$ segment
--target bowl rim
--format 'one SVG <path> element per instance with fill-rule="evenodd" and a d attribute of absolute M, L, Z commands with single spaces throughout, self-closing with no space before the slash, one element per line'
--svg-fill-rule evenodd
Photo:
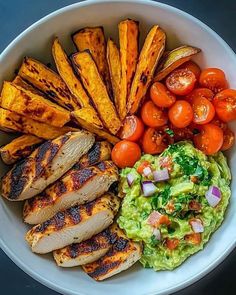
<path fill-rule="evenodd" d="M 190 14 L 177 8 L 164 3 L 156 2 L 149 0 L 88 0 L 76 3 L 65 6 L 50 13 L 45 16 L 34 23 L 24 30 L 15 38 L 10 42 L 8 46 L 4 49 L 0 55 L 0 61 L 4 59 L 6 54 L 17 44 L 19 40 L 33 30 L 39 25 L 46 22 L 52 18 L 56 17 L 59 15 L 76 8 L 88 6 L 91 6 L 95 4 L 112 3 L 122 3 L 139 4 L 146 5 L 163 8 L 183 17 L 198 25 L 204 29 L 216 39 L 224 48 L 230 56 L 234 59 L 236 59 L 235 53 L 231 47 L 212 29 L 203 22 L 198 19 Z M 8 248 L 7 244 L 3 242 L 2 238 L 0 236 L 0 247 L 9 258 L 22 270 L 27 274 L 37 281 L 51 289 L 64 294 L 77 295 L 88 295 L 79 291 L 75 292 L 67 289 L 63 287 L 56 285 L 46 278 L 40 275 L 32 269 L 29 269 L 21 259 L 12 251 Z M 169 294 L 178 291 L 187 287 L 196 282 L 212 271 L 215 268 L 231 253 L 236 246 L 236 241 L 232 241 L 225 249 L 217 259 L 209 265 L 207 269 L 203 270 L 173 287 L 166 289 L 161 290 L 158 294 Z M 144 294 L 147 295 L 154 295 L 157 293 L 155 291 Z"/>

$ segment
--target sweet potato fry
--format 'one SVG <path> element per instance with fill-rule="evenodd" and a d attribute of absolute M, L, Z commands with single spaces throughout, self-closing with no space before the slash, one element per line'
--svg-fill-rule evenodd
<path fill-rule="evenodd" d="M 36 60 L 31 58 L 25 57 L 22 65 L 19 71 L 19 75 L 24 79 L 43 92 L 50 98 L 55 101 L 60 105 L 70 110 L 74 110 L 80 107 L 76 101 L 66 85 L 60 76 L 40 62 Z"/>
<path fill-rule="evenodd" d="M 85 114 L 85 110 L 92 119 L 93 117 L 93 124 L 102 128 L 102 123 L 98 116 L 97 112 L 96 111 L 91 104 L 91 100 L 82 85 L 80 81 L 76 76 L 73 70 L 72 65 L 61 45 L 57 37 L 56 39 L 55 37 L 52 48 L 52 52 L 57 69 L 60 75 L 64 81 L 71 92 L 77 100 L 80 105 L 83 109 L 83 114 Z"/>
<path fill-rule="evenodd" d="M 110 79 L 108 67 L 106 57 L 106 42 L 103 27 L 87 27 L 81 29 L 73 34 L 72 37 L 74 43 L 78 50 L 79 51 L 89 50 L 97 66 L 99 72 L 107 88 L 108 92 L 110 98 L 112 98 L 112 92 Z"/>
<path fill-rule="evenodd" d="M 163 30 L 157 25 L 152 27 L 147 36 L 140 54 L 138 63 L 134 78 L 132 84 L 130 94 L 128 100 L 128 104 L 127 109 L 130 114 L 134 114 L 138 109 L 140 105 L 142 99 L 145 95 L 151 82 L 158 62 L 164 52 L 166 36 Z"/>
<path fill-rule="evenodd" d="M 115 102 L 116 109 L 120 117 L 121 119 L 122 117 L 122 103 L 120 99 L 120 91 L 121 73 L 121 69 L 120 54 L 118 49 L 116 45 L 113 40 L 109 39 L 107 43 L 107 60 L 110 74 L 113 92 L 114 104 Z"/>
<path fill-rule="evenodd" d="M 161 62 L 157 70 L 157 73 L 154 79 L 154 81 L 159 81 L 163 79 L 170 73 L 175 69 L 184 63 L 190 60 L 193 55 L 195 55 L 201 51 L 200 49 L 193 47 L 185 45 L 180 47 L 179 47 L 169 52 L 164 56 L 163 57 Z"/>
<path fill-rule="evenodd" d="M 97 128 L 89 119 L 88 121 L 88 117 L 83 118 L 81 115 L 80 111 L 81 110 L 72 112 L 71 115 L 74 120 L 83 128 L 95 134 L 99 137 L 105 139 L 110 142 L 110 143 L 115 144 L 121 140 L 115 136 L 110 134 L 108 131 L 101 129 Z M 79 115 L 78 113 L 79 112 Z"/>
<path fill-rule="evenodd" d="M 132 20 L 128 19 L 119 23 L 118 27 L 119 31 L 120 54 L 121 62 L 121 67 L 120 100 L 120 111 L 119 113 L 122 121 L 124 119 L 127 113 L 127 101 L 130 91 L 131 85 L 135 72 L 137 64 L 138 58 L 138 53 L 139 31 L 139 22 Z"/>
<path fill-rule="evenodd" d="M 109 97 L 107 90 L 103 81 L 99 73 L 96 65 L 89 51 L 84 51 L 74 54 L 72 57 L 75 66 L 80 76 L 84 86 L 89 94 L 97 110 L 104 125 L 112 134 L 116 134 L 121 127 L 121 123 L 114 106 Z"/>
<path fill-rule="evenodd" d="M 44 140 L 33 135 L 23 135 L 19 137 L 11 141 L 11 142 L 4 146 L 0 148 L 0 154 L 2 159 L 4 163 L 9 165 L 14 163 L 19 160 L 26 157 L 31 154 L 31 152 L 35 149 L 37 145 L 43 141 Z"/>
<path fill-rule="evenodd" d="M 0 106 L 5 109 L 13 111 L 17 113 L 38 121 L 57 127 L 61 127 L 70 121 L 70 115 L 69 111 L 46 99 L 42 96 L 25 89 L 10 82 L 5 81 L 2 90 L 1 95 Z"/>
<path fill-rule="evenodd" d="M 103 129 L 103 126 L 99 118 L 97 121 L 97 116 L 98 115 L 94 116 L 94 109 L 89 106 L 88 106 L 75 111 L 72 113 L 76 114 L 76 117 L 86 121 L 93 125 L 94 125 L 94 127 L 99 129 Z"/>
<path fill-rule="evenodd" d="M 60 128 L 45 124 L 26 117 L 18 114 L 14 112 L 0 108 L 0 130 L 2 130 L 8 132 L 21 132 L 27 134 L 32 134 L 38 137 L 45 139 L 53 139 L 70 131 L 74 131 L 78 129 L 66 126 Z"/>
<path fill-rule="evenodd" d="M 15 85 L 25 89 L 26 90 L 30 91 L 35 94 L 43 96 L 46 98 L 46 97 L 45 93 L 42 92 L 28 83 L 24 80 L 18 75 L 17 75 L 12 82 Z"/>

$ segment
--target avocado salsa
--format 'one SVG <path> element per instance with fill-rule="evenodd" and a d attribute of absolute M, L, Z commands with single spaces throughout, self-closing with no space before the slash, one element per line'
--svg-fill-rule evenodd
<path fill-rule="evenodd" d="M 225 211 L 231 194 L 230 187 L 231 174 L 224 155 L 220 152 L 212 156 L 207 156 L 193 146 L 191 142 L 183 141 L 169 146 L 162 154 L 157 156 L 145 155 L 137 162 L 133 168 L 126 168 L 121 171 L 120 193 L 125 195 L 118 220 L 119 226 L 124 229 L 128 237 L 132 239 L 143 243 L 143 253 L 140 261 L 144 267 L 149 267 L 155 270 L 171 270 L 178 266 L 188 257 L 203 248 L 204 244 L 208 241 L 211 234 L 219 227 L 223 220 Z M 167 179 L 154 181 L 153 176 L 154 173 L 144 174 L 137 171 L 143 162 L 148 163 L 148 171 L 158 171 L 167 170 L 169 175 Z M 145 185 L 151 186 L 154 190 L 151 195 L 145 196 Z M 132 174 L 132 183 L 128 183 L 127 178 Z M 216 199 L 217 203 L 211 202 L 211 196 Z M 216 197 L 211 193 L 215 191 Z"/>

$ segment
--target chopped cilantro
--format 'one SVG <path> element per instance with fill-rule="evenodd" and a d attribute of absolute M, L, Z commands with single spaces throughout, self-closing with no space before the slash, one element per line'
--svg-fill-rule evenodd
<path fill-rule="evenodd" d="M 150 244 L 152 247 L 156 247 L 159 243 L 159 239 L 158 241 L 157 238 L 153 235 L 152 235 L 150 240 L 151 240 Z"/>
<path fill-rule="evenodd" d="M 160 195 L 162 198 L 162 205 L 165 206 L 169 200 L 170 196 L 170 186 L 166 186 L 163 192 L 160 193 Z"/>
<path fill-rule="evenodd" d="M 148 218 L 149 215 L 150 214 L 144 211 L 142 212 L 141 213 L 141 218 L 144 220 Z"/>
<path fill-rule="evenodd" d="M 202 184 L 204 185 L 209 184 L 209 179 L 210 177 L 208 171 L 200 165 L 198 160 L 196 157 L 192 157 L 185 155 L 181 153 L 180 156 L 175 157 L 175 159 L 176 163 L 180 165 L 185 175 L 192 176 L 190 175 L 197 176 L 199 180 L 203 182 Z"/>
<path fill-rule="evenodd" d="M 179 147 L 179 144 L 177 143 L 175 144 L 171 144 L 168 148 L 164 153 L 164 155 L 169 153 L 172 154 L 177 151 L 178 151 Z"/>
<path fill-rule="evenodd" d="M 173 130 L 168 128 L 164 131 L 171 137 L 175 137 L 173 136 L 175 135 Z"/>
<path fill-rule="evenodd" d="M 167 185 L 162 192 L 159 193 L 152 197 L 151 201 L 151 205 L 154 210 L 160 209 L 161 207 L 166 205 L 168 202 L 170 198 L 170 187 L 171 186 Z"/>

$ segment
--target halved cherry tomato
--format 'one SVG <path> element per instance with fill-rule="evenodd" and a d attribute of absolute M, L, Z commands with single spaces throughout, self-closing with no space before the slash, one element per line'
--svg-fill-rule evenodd
<path fill-rule="evenodd" d="M 234 120 L 236 120 L 236 90 L 231 89 L 227 89 L 220 92 L 214 97 L 213 101 L 214 107 L 215 105 L 216 112 L 218 116 L 222 121 L 227 122 Z"/>
<path fill-rule="evenodd" d="M 221 148 L 222 152 L 223 151 L 230 149 L 234 144 L 235 140 L 235 136 L 232 130 L 228 128 L 226 128 L 225 132 L 224 130 L 223 139 L 223 144 Z"/>
<path fill-rule="evenodd" d="M 181 69 L 185 69 L 191 71 L 195 76 L 197 80 L 199 79 L 201 72 L 201 70 L 199 66 L 194 62 L 190 60 L 191 61 L 188 61 L 183 64 L 178 68 Z"/>
<path fill-rule="evenodd" d="M 145 160 L 146 161 L 140 162 L 142 163 L 138 166 L 137 171 L 138 173 L 142 175 L 143 174 L 143 170 L 148 167 L 150 167 L 150 163 L 149 162 Z"/>
<path fill-rule="evenodd" d="M 176 99 L 175 95 L 170 92 L 165 85 L 159 82 L 154 82 L 156 83 L 153 83 L 150 89 L 150 95 L 152 100 L 156 106 L 161 107 L 169 107 L 175 103 Z"/>
<path fill-rule="evenodd" d="M 216 125 L 222 129 L 224 132 L 227 128 L 227 123 L 224 122 L 220 120 L 217 116 L 218 115 L 216 115 L 211 122 L 212 124 Z"/>
<path fill-rule="evenodd" d="M 123 126 L 119 134 L 121 138 L 122 139 L 126 139 L 132 141 L 136 141 L 141 138 L 142 135 L 144 131 L 144 125 L 142 121 L 137 116 L 133 115 L 131 116 L 127 116 L 124 121 Z"/>
<path fill-rule="evenodd" d="M 203 87 L 209 88 L 211 90 L 215 93 L 217 93 L 227 88 L 228 87 L 228 83 L 225 76 L 224 72 L 220 69 L 216 68 L 208 68 L 204 70 L 201 73 L 199 80 L 200 85 Z"/>
<path fill-rule="evenodd" d="M 185 241 L 189 242 L 190 243 L 195 245 L 199 245 L 201 242 L 201 234 L 199 233 L 191 233 L 193 234 L 189 234 L 184 237 Z"/>
<path fill-rule="evenodd" d="M 210 155 L 214 154 L 220 150 L 222 146 L 223 142 L 223 132 L 220 127 L 217 126 L 211 123 L 209 123 L 201 126 L 200 133 L 194 136 L 194 141 L 195 145 L 199 150 L 203 151 L 206 155 Z"/>
<path fill-rule="evenodd" d="M 169 250 L 173 250 L 177 248 L 179 244 L 179 240 L 176 238 L 172 238 L 174 239 L 167 239 L 166 241 L 166 245 Z"/>
<path fill-rule="evenodd" d="M 164 151 L 164 150 L 167 146 L 168 145 L 164 142 L 165 138 L 165 135 L 161 132 L 153 128 L 148 128 L 144 133 L 142 140 L 142 142 L 143 152 L 149 154 L 158 154 Z"/>
<path fill-rule="evenodd" d="M 111 153 L 112 160 L 119 168 L 132 167 L 133 167 L 136 162 L 140 159 L 141 155 L 141 150 L 138 144 L 135 143 L 130 141 L 124 140 L 122 140 L 115 145 L 112 150 L 112 155 Z"/>
<path fill-rule="evenodd" d="M 192 103 L 192 100 L 197 97 L 204 97 L 210 101 L 212 101 L 213 97 L 214 97 L 214 93 L 209 89 L 205 88 L 194 88 L 196 89 L 192 89 L 194 90 L 186 96 L 185 99 L 191 103 Z"/>
<path fill-rule="evenodd" d="M 183 69 L 176 69 L 167 77 L 166 81 L 166 85 L 169 90 L 173 93 L 180 96 L 189 94 L 193 89 L 196 81 L 196 77 L 195 76 L 191 71 Z"/>
<path fill-rule="evenodd" d="M 181 100 L 179 100 L 175 102 L 175 103 L 169 110 L 168 115 L 171 122 L 175 127 L 180 128 L 184 128 L 188 126 L 191 122 L 193 118 L 193 111 L 191 105 L 187 101 Z"/>
<path fill-rule="evenodd" d="M 141 110 L 141 116 L 143 121 L 147 126 L 152 127 L 158 127 L 162 126 L 166 124 L 168 120 L 167 114 L 164 112 L 151 101 L 147 101 L 143 106 Z"/>
<path fill-rule="evenodd" d="M 208 123 L 214 118 L 215 114 L 215 109 L 213 105 L 207 98 L 203 97 L 196 97 L 192 100 L 193 116 L 193 122 L 197 124 L 204 124 Z"/>

